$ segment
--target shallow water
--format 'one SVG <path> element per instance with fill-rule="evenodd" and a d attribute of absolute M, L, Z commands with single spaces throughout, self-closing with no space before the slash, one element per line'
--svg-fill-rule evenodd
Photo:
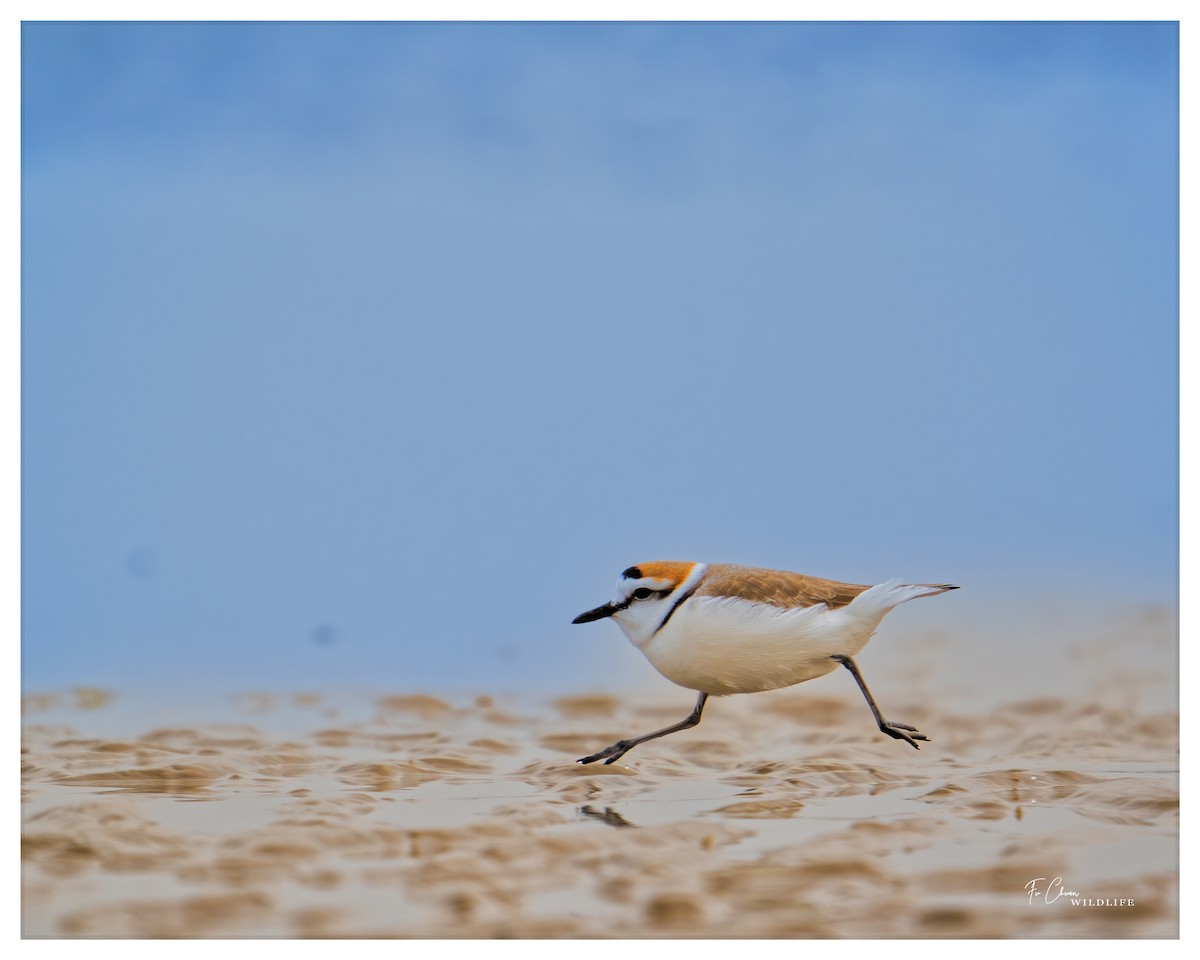
<path fill-rule="evenodd" d="M 969 712 L 946 712 L 887 693 L 888 717 L 915 724 L 933 739 L 919 751 L 877 733 L 857 696 L 822 696 L 804 688 L 710 701 L 700 727 L 640 746 L 612 767 L 572 762 L 617 739 L 677 721 L 691 709 L 688 693 L 664 686 L 657 701 L 595 694 L 547 702 L 396 695 L 351 703 L 312 693 L 283 697 L 254 694 L 211 709 L 215 722 L 159 725 L 94 691 L 28 700 L 24 741 L 24 934 L 28 937 L 376 936 L 445 937 L 1177 937 L 1178 729 L 1175 711 L 1106 706 L 1111 697 L 1036 698 Z"/>

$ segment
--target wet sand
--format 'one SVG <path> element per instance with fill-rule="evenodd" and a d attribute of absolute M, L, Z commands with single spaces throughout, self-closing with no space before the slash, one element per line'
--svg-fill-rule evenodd
<path fill-rule="evenodd" d="M 26 937 L 378 937 L 462 938 L 661 937 L 1177 937 L 1178 731 L 1176 712 L 1105 706 L 1104 698 L 1033 698 L 975 712 L 944 712 L 888 692 L 888 718 L 915 724 L 933 739 L 918 752 L 875 731 L 862 700 L 807 688 L 711 701 L 700 727 L 641 746 L 611 767 L 572 762 L 616 740 L 677 721 L 691 708 L 688 693 L 664 686 L 658 697 L 575 696 L 549 702 L 393 694 L 350 709 L 320 694 L 254 695 L 212 709 L 225 722 L 168 726 L 116 715 L 101 691 L 27 699 L 23 755 L 23 932 Z"/>

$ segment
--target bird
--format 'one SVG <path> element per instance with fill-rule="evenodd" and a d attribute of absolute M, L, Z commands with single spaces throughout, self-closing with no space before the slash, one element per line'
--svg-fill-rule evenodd
<path fill-rule="evenodd" d="M 620 741 L 576 762 L 612 764 L 640 744 L 698 725 L 708 697 L 768 691 L 819 678 L 843 666 L 854 678 L 881 733 L 919 749 L 918 742 L 930 739 L 911 725 L 885 720 L 854 659 L 870 640 L 884 616 L 901 603 L 958 589 L 954 584 L 908 584 L 897 578 L 875 585 L 848 583 L 786 571 L 730 564 L 683 561 L 656 561 L 628 567 L 620 576 L 613 599 L 574 618 L 575 625 L 611 618 L 662 676 L 699 694 L 692 712 L 680 722 L 653 732 Z"/>

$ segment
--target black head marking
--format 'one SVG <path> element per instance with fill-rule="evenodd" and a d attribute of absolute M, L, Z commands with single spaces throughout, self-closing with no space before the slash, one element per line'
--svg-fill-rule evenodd
<path fill-rule="evenodd" d="M 637 566 L 633 566 L 628 568 L 623 572 L 622 577 L 624 579 L 643 579 L 643 572 Z"/>

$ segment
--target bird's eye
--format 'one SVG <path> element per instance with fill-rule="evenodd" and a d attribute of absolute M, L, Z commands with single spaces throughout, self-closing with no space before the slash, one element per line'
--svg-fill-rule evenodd
<path fill-rule="evenodd" d="M 633 597 L 639 600 L 643 600 L 648 598 L 652 595 L 654 591 L 644 587 L 636 589 L 633 593 Z"/>

